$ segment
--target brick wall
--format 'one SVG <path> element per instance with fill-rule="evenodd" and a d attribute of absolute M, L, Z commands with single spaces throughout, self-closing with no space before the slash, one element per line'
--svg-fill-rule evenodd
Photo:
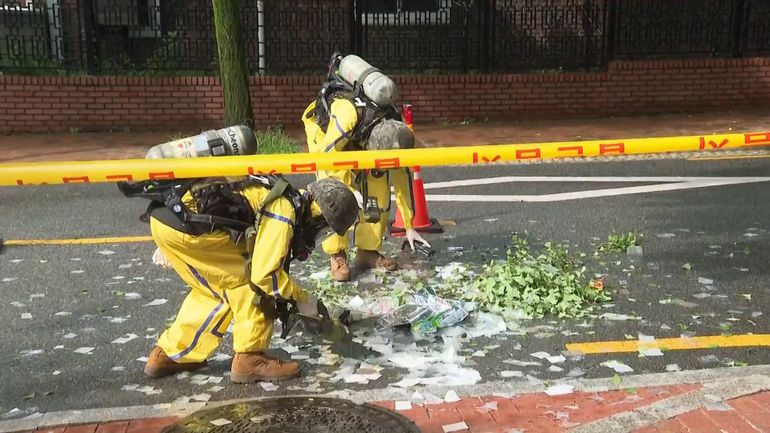
<path fill-rule="evenodd" d="M 770 58 L 637 61 L 613 62 L 605 72 L 569 73 L 547 75 L 531 74 L 490 75 L 404 76 L 394 77 L 401 85 L 402 102 L 413 103 L 416 123 L 468 118 L 498 120 L 617 116 L 677 112 L 691 112 L 765 106 L 770 98 Z M 198 129 L 222 126 L 222 97 L 218 79 L 210 77 L 48 77 L 0 76 L 0 133 L 60 131 L 76 128 L 84 131 L 131 128 L 166 129 Z M 285 76 L 251 77 L 252 98 L 257 125 L 264 126 L 279 122 L 291 127 L 300 127 L 299 118 L 309 101 L 314 98 L 321 82 L 320 76 Z"/>

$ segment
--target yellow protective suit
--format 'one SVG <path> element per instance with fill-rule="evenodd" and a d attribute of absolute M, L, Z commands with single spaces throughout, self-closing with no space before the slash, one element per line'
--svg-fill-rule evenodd
<path fill-rule="evenodd" d="M 414 214 L 414 205 L 411 174 L 408 168 L 383 170 L 359 170 L 319 171 L 317 175 L 319 179 L 329 177 L 338 179 L 353 189 L 359 189 L 356 180 L 356 176 L 366 175 L 368 184 L 368 196 L 377 198 L 378 205 L 382 210 L 379 223 L 366 223 L 362 211 L 354 230 L 354 245 L 360 249 L 378 251 L 381 246 L 384 233 L 386 229 L 391 202 L 390 185 L 394 186 L 397 206 L 401 214 L 406 229 L 412 228 L 412 222 Z M 312 102 L 303 113 L 303 121 L 310 153 L 323 153 L 344 151 L 349 142 L 349 137 L 359 120 L 357 110 L 350 100 L 344 98 L 334 99 L 330 107 L 330 120 L 326 132 L 317 124 L 313 113 L 316 102 Z M 322 243 L 324 252 L 334 254 L 346 249 L 348 245 L 348 237 L 333 235 Z"/>
<path fill-rule="evenodd" d="M 152 217 L 150 223 L 152 236 L 158 247 L 171 263 L 173 268 L 191 288 L 172 325 L 160 336 L 158 344 L 170 358 L 177 362 L 199 362 L 207 359 L 218 346 L 231 321 L 233 322 L 233 342 L 235 352 L 265 351 L 269 346 L 273 324 L 253 302 L 256 295 L 250 286 L 245 271 L 247 253 L 243 244 L 236 245 L 225 231 L 220 231 L 194 236 L 176 230 Z M 268 294 L 302 302 L 307 301 L 307 294 L 285 271 L 283 265 L 288 258 L 293 232 L 292 224 L 297 216 L 291 203 L 286 198 L 278 198 L 268 205 L 263 214 L 255 243 L 251 266 L 251 282 Z M 270 190 L 260 186 L 248 186 L 241 192 L 256 211 Z M 193 210 L 189 192 L 182 200 Z"/>

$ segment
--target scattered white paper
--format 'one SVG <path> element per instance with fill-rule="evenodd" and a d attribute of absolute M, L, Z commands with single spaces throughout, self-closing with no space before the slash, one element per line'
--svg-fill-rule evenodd
<path fill-rule="evenodd" d="M 203 402 L 207 402 L 211 399 L 211 395 L 206 393 L 202 393 L 200 394 L 194 395 L 190 397 L 191 400 Z"/>
<path fill-rule="evenodd" d="M 549 371 L 558 373 L 564 371 L 564 369 L 556 365 L 552 365 L 549 367 Z"/>
<path fill-rule="evenodd" d="M 464 422 L 457 422 L 459 423 L 455 423 L 447 425 L 443 425 L 442 428 L 444 432 L 445 433 L 455 432 L 457 431 L 468 430 L 468 425 Z"/>
<path fill-rule="evenodd" d="M 12 304 L 10 305 L 21 308 L 25 307 L 25 304 L 23 304 L 17 301 L 13 301 L 9 303 Z"/>
<path fill-rule="evenodd" d="M 211 424 L 215 426 L 222 426 L 227 425 L 232 423 L 232 421 L 222 418 L 221 418 L 214 420 L 210 421 Z"/>
<path fill-rule="evenodd" d="M 129 300 L 141 299 L 141 295 L 138 293 L 132 292 L 128 292 L 130 293 L 125 293 L 124 298 L 124 299 Z"/>
<path fill-rule="evenodd" d="M 78 335 L 73 333 L 69 333 L 65 335 L 62 337 L 66 339 L 71 339 L 77 336 Z"/>
<path fill-rule="evenodd" d="M 145 306 L 156 306 L 165 304 L 167 301 L 167 299 L 159 298 L 161 299 L 155 299 L 152 301 L 146 304 L 143 305 Z"/>
<path fill-rule="evenodd" d="M 132 333 L 128 333 L 125 337 L 121 337 L 116 339 L 112 341 L 112 344 L 124 344 L 134 339 L 138 338 L 138 335 Z"/>
<path fill-rule="evenodd" d="M 550 357 L 551 356 L 550 354 L 546 352 L 541 351 L 539 352 L 532 353 L 529 355 L 538 359 L 545 359 Z"/>
<path fill-rule="evenodd" d="M 278 390 L 280 388 L 279 386 L 269 382 L 260 382 L 260 385 L 265 391 L 270 392 Z"/>
<path fill-rule="evenodd" d="M 446 392 L 444 399 L 445 402 L 450 403 L 456 402 L 461 400 L 454 390 L 450 390 Z"/>
<path fill-rule="evenodd" d="M 105 250 L 107 249 L 99 251 L 98 250 L 97 254 L 104 255 L 110 255 L 115 254 L 115 252 L 110 250 Z"/>
<path fill-rule="evenodd" d="M 570 394 L 574 392 L 574 387 L 570 385 L 564 384 L 558 384 L 549 387 L 545 391 L 546 394 L 550 396 L 556 396 L 561 395 Z"/>
<path fill-rule="evenodd" d="M 667 372 L 676 372 L 681 371 L 681 368 L 677 365 L 679 364 L 668 364 L 665 369 L 666 369 Z"/>
<path fill-rule="evenodd" d="M 411 401 L 395 401 L 395 410 L 400 411 L 408 410 L 412 409 L 412 405 Z"/>
<path fill-rule="evenodd" d="M 81 347 L 79 348 L 74 350 L 74 353 L 83 354 L 91 354 L 91 352 L 96 348 L 92 347 Z"/>
<path fill-rule="evenodd" d="M 28 320 L 33 318 L 32 314 L 30 313 L 22 313 L 21 315 L 21 319 L 23 319 Z"/>
<path fill-rule="evenodd" d="M 523 377 L 523 373 L 520 371 L 512 371 L 506 370 L 500 372 L 500 376 L 504 378 L 511 378 L 515 377 L 519 378 Z"/>
<path fill-rule="evenodd" d="M 660 348 L 643 348 L 639 350 L 639 354 L 642 356 L 647 357 L 653 357 L 662 356 L 664 355 Z"/>
<path fill-rule="evenodd" d="M 550 356 L 546 358 L 550 363 L 555 364 L 561 363 L 566 361 L 566 358 L 562 355 L 558 355 L 556 356 Z"/>
<path fill-rule="evenodd" d="M 612 369 L 618 373 L 629 373 L 635 371 L 631 367 L 627 365 L 616 360 L 609 361 L 605 361 L 599 365 L 605 366 Z"/>

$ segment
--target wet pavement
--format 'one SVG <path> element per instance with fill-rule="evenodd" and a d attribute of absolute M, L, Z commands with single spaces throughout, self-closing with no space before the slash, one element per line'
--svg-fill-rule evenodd
<path fill-rule="evenodd" d="M 439 275 L 454 261 L 475 272 L 490 259 L 503 256 L 511 234 L 527 232 L 536 247 L 549 240 L 566 243 L 574 254 L 582 253 L 590 275 L 603 274 L 613 301 L 579 319 L 540 319 L 512 321 L 503 329 L 495 317 L 474 313 L 468 321 L 437 336 L 417 341 L 406 331 L 375 332 L 368 326 L 353 326 L 359 341 L 383 354 L 365 359 L 341 358 L 319 340 L 272 341 L 275 355 L 304 362 L 304 378 L 276 385 L 233 386 L 228 380 L 231 345 L 229 335 L 204 371 L 150 382 L 142 376 L 143 359 L 188 292 L 173 272 L 151 265 L 152 244 L 147 242 L 88 245 L 9 246 L 0 257 L 0 287 L 7 295 L 0 305 L 0 317 L 7 325 L 2 332 L 4 347 L 0 360 L 7 372 L 0 400 L 0 416 L 62 410 L 178 402 L 214 401 L 259 396 L 323 393 L 344 397 L 351 392 L 372 389 L 414 390 L 437 385 L 452 387 L 501 381 L 547 387 L 575 377 L 606 379 L 608 384 L 632 374 L 767 364 L 768 348 L 725 348 L 715 347 L 641 354 L 637 352 L 586 355 L 566 350 L 573 343 L 768 333 L 768 227 L 763 216 L 770 212 L 766 180 L 761 182 L 540 203 L 480 202 L 450 202 L 429 197 L 437 192 L 478 197 L 513 194 L 530 196 L 623 187 L 623 177 L 702 176 L 745 177 L 767 175 L 770 161 L 760 158 L 722 161 L 678 160 L 424 169 L 431 217 L 452 221 L 444 234 L 430 237 L 438 252 L 432 260 L 416 263 L 410 254 L 398 256 L 408 269 L 390 276 L 360 275 L 354 284 L 330 287 L 324 280 L 328 260 L 320 255 L 293 270 L 307 288 L 317 287 L 340 296 L 368 295 L 412 288 L 419 282 L 438 287 L 451 283 Z M 121 197 L 113 185 L 63 185 L 0 189 L 0 201 L 15 204 L 1 212 L 2 237 L 16 239 L 54 239 L 111 236 L 147 236 L 147 226 L 138 220 L 146 203 Z M 644 234 L 643 261 L 631 262 L 624 254 L 592 255 L 612 231 Z M 561 176 L 556 182 L 505 182 L 440 189 L 431 185 L 441 181 L 495 178 L 511 176 Z M 613 183 L 569 182 L 575 176 L 613 176 Z M 631 185 L 666 183 L 651 178 Z M 292 177 L 292 181 L 301 186 L 309 177 Z M 388 240 L 388 250 L 395 255 L 396 244 Z"/>

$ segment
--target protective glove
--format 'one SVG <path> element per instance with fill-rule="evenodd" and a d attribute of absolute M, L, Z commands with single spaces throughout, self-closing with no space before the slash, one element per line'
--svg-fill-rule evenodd
<path fill-rule="evenodd" d="M 172 267 L 171 263 L 168 259 L 161 251 L 158 247 L 156 249 L 152 257 L 152 259 L 153 263 L 160 266 L 164 268 L 170 268 Z"/>
<path fill-rule="evenodd" d="M 415 250 L 415 241 L 417 241 L 431 249 L 431 246 L 415 229 L 411 228 L 412 229 L 407 229 L 405 235 L 408 242 L 413 253 Z"/>
<path fill-rule="evenodd" d="M 319 316 L 318 305 L 318 299 L 312 295 L 308 295 L 306 300 L 303 302 L 297 302 L 297 306 L 299 313 L 306 316 L 315 317 Z"/>

